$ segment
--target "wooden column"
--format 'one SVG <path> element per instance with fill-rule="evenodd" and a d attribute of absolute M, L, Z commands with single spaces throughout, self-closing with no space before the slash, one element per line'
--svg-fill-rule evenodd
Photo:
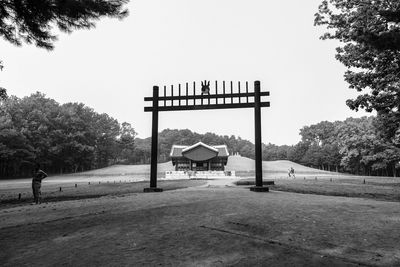
<path fill-rule="evenodd" d="M 254 81 L 254 88 L 255 96 L 254 100 L 255 104 L 254 107 L 255 129 L 255 186 L 250 188 L 251 191 L 260 192 L 264 192 L 270 189 L 267 187 L 263 187 L 262 170 L 262 153 L 261 130 L 261 108 L 260 85 L 260 81 Z"/>
<path fill-rule="evenodd" d="M 153 106 L 152 115 L 152 131 L 151 154 L 151 159 L 150 182 L 150 188 L 144 188 L 144 192 L 162 192 L 162 188 L 157 188 L 157 170 L 158 148 L 158 111 L 159 113 L 158 107 L 159 87 L 154 85 L 153 90 L 153 95 L 152 108 Z"/>

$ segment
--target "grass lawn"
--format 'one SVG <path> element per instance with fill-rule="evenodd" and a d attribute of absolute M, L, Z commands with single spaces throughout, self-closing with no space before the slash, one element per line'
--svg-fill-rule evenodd
<path fill-rule="evenodd" d="M 312 194 L 336 196 L 356 197 L 369 198 L 380 200 L 400 201 L 400 178 L 382 177 L 364 177 L 346 176 L 328 176 L 320 177 L 316 176 L 312 177 L 302 177 L 278 179 L 274 180 L 275 184 L 270 186 L 271 190 L 283 191 L 307 194 Z M 247 179 L 238 180 L 238 184 L 253 183 L 254 185 L 254 179 Z"/>
<path fill-rule="evenodd" d="M 74 184 L 69 183 L 67 184 L 42 184 L 42 202 L 52 202 L 76 199 L 93 198 L 109 195 L 123 195 L 131 193 L 136 193 L 143 192 L 144 187 L 149 187 L 149 181 L 137 182 L 105 182 L 101 183 L 97 182 L 91 182 L 91 184 L 85 183 L 78 183 L 76 188 Z M 10 205 L 21 204 L 25 204 L 33 201 L 32 191 L 30 187 L 23 187 L 25 188 L 7 189 L 0 189 L 0 207 L 3 208 Z M 206 183 L 205 181 L 193 180 L 170 180 L 166 181 L 158 181 L 157 186 L 165 190 L 172 190 L 189 187 L 198 186 Z M 21 194 L 21 200 L 18 199 L 20 192 Z"/>

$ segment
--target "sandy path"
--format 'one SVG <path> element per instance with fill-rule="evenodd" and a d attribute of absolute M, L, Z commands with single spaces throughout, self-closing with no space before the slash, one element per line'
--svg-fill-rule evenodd
<path fill-rule="evenodd" d="M 156 265 L 179 266 L 224 266 L 229 265 L 246 266 L 317 266 L 400 265 L 400 226 L 400 203 L 349 198 L 299 194 L 280 192 L 254 193 L 245 188 L 231 187 L 210 184 L 210 186 L 184 189 L 152 194 L 133 194 L 125 196 L 59 202 L 36 206 L 22 206 L 0 210 L 0 261 L 5 266 L 39 265 L 44 266 L 64 265 L 73 266 L 152 266 Z"/>

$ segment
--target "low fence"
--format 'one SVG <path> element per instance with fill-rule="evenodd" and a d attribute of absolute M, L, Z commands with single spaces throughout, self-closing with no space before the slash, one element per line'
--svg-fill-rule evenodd
<path fill-rule="evenodd" d="M 235 171 L 166 171 L 165 174 L 165 179 L 208 179 L 227 178 L 235 178 L 236 176 Z"/>

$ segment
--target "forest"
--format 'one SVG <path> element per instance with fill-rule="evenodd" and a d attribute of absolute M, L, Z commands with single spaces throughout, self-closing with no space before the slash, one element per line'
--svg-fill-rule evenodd
<path fill-rule="evenodd" d="M 81 103 L 72 103 L 60 104 L 39 92 L 26 97 L 4 96 L 0 102 L 0 178 L 19 177 L 29 177 L 35 164 L 40 163 L 47 172 L 53 174 L 71 173 L 100 168 L 116 164 L 148 164 L 150 160 L 151 137 L 140 139 L 132 126 L 127 122 L 120 123 L 115 119 L 106 114 L 100 114 Z M 290 160 L 308 166 L 325 170 L 344 172 L 361 175 L 400 176 L 400 151 L 397 132 L 391 133 L 389 139 L 387 132 L 390 128 L 375 116 L 358 118 L 349 118 L 343 121 L 328 122 L 324 121 L 300 129 L 301 141 L 295 145 L 285 145 L 263 144 L 263 160 Z M 218 135 L 211 133 L 200 134 L 187 130 L 166 129 L 159 133 L 159 162 L 169 161 L 169 153 L 173 144 L 190 145 L 200 141 L 212 145 L 226 144 L 231 155 L 237 153 L 245 157 L 254 158 L 254 143 L 236 136 Z"/>
<path fill-rule="evenodd" d="M 288 160 L 311 167 L 329 171 L 343 172 L 362 175 L 387 176 L 400 176 L 400 149 L 393 140 L 388 140 L 380 130 L 383 126 L 376 116 L 358 118 L 349 118 L 343 121 L 329 122 L 325 121 L 312 125 L 303 127 L 300 131 L 301 141 L 293 146 L 285 145 L 263 144 L 262 151 L 263 160 L 269 161 L 276 160 Z M 255 159 L 254 144 L 249 141 L 233 136 L 220 136 L 212 133 L 200 134 L 187 130 L 174 130 L 166 129 L 159 134 L 159 161 L 167 161 L 172 144 L 190 145 L 200 141 L 211 145 L 226 144 L 231 155 L 237 153 L 242 156 Z M 135 145 L 136 163 L 150 163 L 150 152 L 151 138 L 137 139 Z"/>
<path fill-rule="evenodd" d="M 121 123 L 106 114 L 98 114 L 92 109 L 80 103 L 67 103 L 62 105 L 38 92 L 28 97 L 20 98 L 13 96 L 3 99 L 0 104 L 0 177 L 30 177 L 34 164 L 39 163 L 49 173 L 68 173 L 104 167 L 117 163 L 123 158 L 128 158 L 132 153 L 136 133 L 129 123 Z"/>

